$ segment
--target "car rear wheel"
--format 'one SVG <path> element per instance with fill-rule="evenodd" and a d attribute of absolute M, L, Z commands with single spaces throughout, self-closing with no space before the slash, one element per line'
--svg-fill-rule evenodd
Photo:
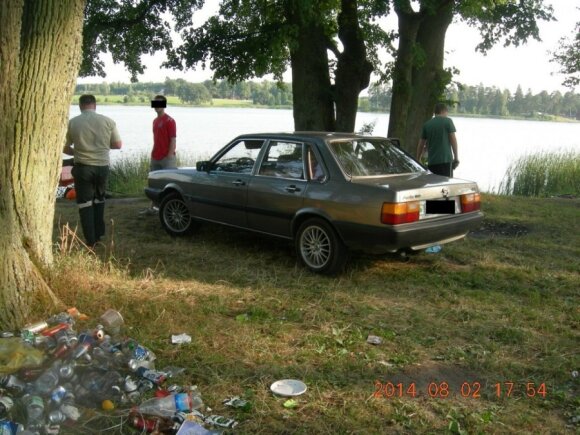
<path fill-rule="evenodd" d="M 162 201 L 160 205 L 160 220 L 165 230 L 172 236 L 180 236 L 188 234 L 192 232 L 194 228 L 194 222 L 192 218 L 188 207 L 179 193 L 169 193 Z"/>
<path fill-rule="evenodd" d="M 348 251 L 331 225 L 322 219 L 316 218 L 312 218 L 307 220 L 301 224 L 298 230 L 295 241 L 297 254 L 305 266 L 313 272 L 333 275 L 342 271 L 348 259 Z"/>

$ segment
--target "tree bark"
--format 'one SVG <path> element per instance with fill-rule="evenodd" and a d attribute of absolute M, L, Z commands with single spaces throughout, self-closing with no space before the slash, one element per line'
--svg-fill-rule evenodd
<path fill-rule="evenodd" d="M 407 151 L 414 155 L 421 132 L 422 125 L 432 116 L 434 104 L 440 100 L 450 79 L 450 75 L 443 69 L 444 53 L 444 42 L 447 29 L 453 18 L 453 0 L 439 0 L 434 9 L 423 9 L 418 12 L 414 12 L 409 8 L 396 8 L 399 20 L 399 46 L 393 76 L 393 95 L 390 114 L 388 136 L 400 138 L 403 146 Z"/>
<path fill-rule="evenodd" d="M 27 320 L 27 315 L 35 304 L 55 304 L 56 300 L 42 276 L 52 261 L 52 230 L 54 211 L 55 192 L 70 103 L 80 63 L 84 0 L 12 0 L 0 2 L 0 160 L 0 256 L 2 260 L 0 270 L 0 328 L 14 328 L 20 326 Z"/>
<path fill-rule="evenodd" d="M 343 51 L 338 57 L 335 85 L 336 121 L 336 131 L 349 132 L 354 131 L 358 106 L 358 98 L 361 91 L 369 86 L 373 65 L 368 61 L 365 43 L 359 23 L 357 0 L 341 0 L 341 11 L 338 17 L 338 35 L 343 47 Z"/>
<path fill-rule="evenodd" d="M 300 2 L 291 1 L 287 12 L 289 20 L 296 28 L 296 41 L 290 48 L 290 56 L 292 72 L 293 109 L 295 131 L 333 131 L 335 126 L 334 110 L 329 70 L 326 37 L 321 20 L 317 19 L 315 13 L 304 11 Z"/>

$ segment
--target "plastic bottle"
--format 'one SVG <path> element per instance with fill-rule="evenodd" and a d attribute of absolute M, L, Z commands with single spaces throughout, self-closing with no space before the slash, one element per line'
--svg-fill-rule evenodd
<path fill-rule="evenodd" d="M 8 396 L 0 396 L 0 420 L 6 418 L 8 415 L 14 404 L 12 399 Z"/>
<path fill-rule="evenodd" d="M 439 245 L 435 245 L 430 247 L 425 250 L 426 253 L 439 253 L 442 249 L 443 248 Z"/>
<path fill-rule="evenodd" d="M 49 395 L 54 388 L 58 385 L 59 379 L 59 370 L 61 365 L 58 359 L 54 364 L 39 376 L 33 384 L 33 388 L 36 393 L 43 395 Z"/>
<path fill-rule="evenodd" d="M 163 417 L 171 417 L 177 412 L 190 412 L 193 408 L 193 404 L 192 395 L 188 393 L 179 393 L 177 394 L 172 394 L 168 396 L 160 398 L 152 398 L 142 403 L 134 409 L 140 414 L 153 415 Z"/>
<path fill-rule="evenodd" d="M 78 344 L 74 348 L 71 354 L 73 359 L 77 359 L 82 356 L 88 353 L 88 351 L 92 348 L 95 343 L 94 338 L 88 334 L 84 333 L 79 335 L 78 340 Z"/>
<path fill-rule="evenodd" d="M 0 387 L 4 387 L 16 393 L 23 393 L 26 388 L 26 384 L 14 375 L 8 375 L 0 377 Z"/>
<path fill-rule="evenodd" d="M 174 433 L 176 424 L 169 419 L 157 417 L 145 417 L 141 415 L 130 414 L 129 419 L 130 424 L 135 428 L 143 432 L 152 433 Z"/>
<path fill-rule="evenodd" d="M 39 429 L 43 426 L 44 422 L 44 403 L 41 397 L 33 395 L 27 394 L 20 398 L 26 409 L 27 421 L 26 425 L 27 429 Z"/>
<path fill-rule="evenodd" d="M 145 367 L 137 367 L 136 374 L 141 377 L 149 380 L 155 384 L 158 385 L 162 384 L 167 378 L 167 374 L 163 372 L 149 369 Z"/>

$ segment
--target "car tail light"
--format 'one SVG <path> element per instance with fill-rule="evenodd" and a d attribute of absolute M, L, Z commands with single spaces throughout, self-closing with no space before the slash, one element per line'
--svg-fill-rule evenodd
<path fill-rule="evenodd" d="M 480 193 L 472 193 L 470 194 L 461 195 L 461 205 L 462 213 L 465 213 L 480 210 Z"/>
<path fill-rule="evenodd" d="M 419 202 L 415 201 L 416 202 L 392 203 L 384 203 L 381 212 L 381 222 L 384 224 L 389 224 L 393 225 L 413 222 L 419 220 L 420 208 Z"/>

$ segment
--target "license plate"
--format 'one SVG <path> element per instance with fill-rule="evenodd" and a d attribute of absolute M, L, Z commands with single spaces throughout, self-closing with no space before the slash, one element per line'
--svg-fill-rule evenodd
<path fill-rule="evenodd" d="M 426 203 L 425 212 L 427 215 L 442 214 L 455 214 L 456 204 L 454 200 L 427 200 Z"/>
<path fill-rule="evenodd" d="M 453 198 L 449 198 L 448 200 L 426 200 L 420 201 L 420 219 L 429 218 L 434 217 L 438 215 L 455 214 L 460 214 L 461 212 L 460 204 L 457 197 Z"/>

